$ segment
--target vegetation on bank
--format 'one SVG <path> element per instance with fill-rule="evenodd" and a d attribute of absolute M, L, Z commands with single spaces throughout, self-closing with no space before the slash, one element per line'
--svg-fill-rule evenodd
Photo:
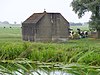
<path fill-rule="evenodd" d="M 99 67 L 100 63 L 100 49 L 99 44 L 100 46 L 100 40 L 88 39 L 82 39 L 78 40 L 72 40 L 68 42 L 64 43 L 38 43 L 22 42 L 10 42 L 0 43 L 0 59 L 5 60 L 13 60 L 20 57 L 23 58 L 27 58 L 34 61 L 49 62 L 56 62 L 71 63 L 82 63 L 92 65 L 98 65 Z"/>
<path fill-rule="evenodd" d="M 16 69 L 11 68 L 12 64 L 14 66 L 18 66 L 15 68 L 20 68 L 26 72 L 31 73 L 33 73 L 29 70 L 35 67 L 31 64 L 30 63 L 36 64 L 38 67 L 43 69 L 45 68 L 49 68 L 49 70 L 52 70 L 52 68 L 61 69 L 62 71 L 66 71 L 73 74 L 78 75 L 82 75 L 82 74 L 86 75 L 87 72 L 87 75 L 99 75 L 100 71 L 99 72 L 100 60 L 100 40 L 90 39 L 82 39 L 78 40 L 70 40 L 69 42 L 63 43 L 43 43 L 21 42 L 13 42 L 11 41 L 3 43 L 0 42 L 0 62 L 3 62 L 4 64 L 3 64 L 5 68 L 9 69 L 10 66 L 10 70 L 15 70 L 16 72 Z M 21 65 L 21 63 L 26 63 L 30 69 L 26 69 L 28 68 L 24 65 Z M 10 65 L 8 67 L 4 65 L 6 63 L 6 64 Z M 28 60 L 26 60 L 22 58 L 26 58 Z M 76 64 L 71 64 L 74 63 Z M 5 69 L 4 71 L 6 71 Z M 22 73 L 24 74 L 26 73 Z M 37 63 L 34 63 L 35 62 Z"/>
<path fill-rule="evenodd" d="M 92 72 L 100 73 L 100 68 L 99 70 L 100 62 L 100 40 L 91 38 L 88 38 L 76 40 L 69 40 L 68 42 L 60 43 L 43 43 L 37 42 L 39 43 L 33 42 L 26 42 L 21 40 L 21 28 L 0 28 L 0 62 L 2 62 L 7 64 L 6 66 L 1 64 L 0 63 L 0 68 L 4 71 L 2 72 L 9 71 L 4 69 L 8 69 L 7 66 L 8 65 L 9 65 L 10 69 L 8 70 L 12 70 L 11 66 L 17 65 L 18 68 L 20 68 L 26 72 L 30 71 L 24 66 L 17 62 L 20 61 L 14 62 L 14 60 L 26 58 L 27 59 L 30 61 L 35 61 L 40 63 L 43 64 L 42 67 L 45 66 L 45 67 L 49 66 L 47 64 L 49 63 L 54 67 L 58 66 L 58 69 L 61 68 L 61 70 L 68 71 L 72 73 L 72 75 L 74 71 L 76 74 L 74 75 L 83 75 L 81 74 L 88 75 L 98 75 Z M 34 68 L 30 63 L 29 65 L 28 61 L 23 60 L 21 61 L 26 62 L 27 65 L 32 68 L 32 67 Z M 56 63 L 63 63 L 63 65 L 62 65 L 57 64 L 56 66 Z M 9 62 L 11 62 L 10 65 L 9 64 Z M 74 65 L 71 63 L 75 63 Z M 51 64 L 53 63 L 55 63 L 55 64 Z M 65 65 L 68 64 L 70 65 Z M 70 66 L 70 70 L 69 68 Z M 16 70 L 17 72 L 17 69 Z"/>

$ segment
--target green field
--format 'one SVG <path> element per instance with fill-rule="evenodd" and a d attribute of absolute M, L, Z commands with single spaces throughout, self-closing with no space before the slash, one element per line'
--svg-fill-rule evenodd
<path fill-rule="evenodd" d="M 16 27 L 8 28 L 10 27 L 3 28 L 5 27 L 0 27 L 0 42 L 8 42 L 6 41 L 11 42 L 11 41 L 13 42 L 17 41 L 15 42 L 21 41 L 21 36 L 22 38 L 21 32 L 21 28 L 20 27 Z"/>
<path fill-rule="evenodd" d="M 92 71 L 94 72 L 94 71 L 100 74 L 100 68 L 97 67 L 100 67 L 100 40 L 91 38 L 88 38 L 76 40 L 69 40 L 68 42 L 60 43 L 45 43 L 37 42 L 39 43 L 33 42 L 28 42 L 22 41 L 21 34 L 21 29 L 20 27 L 6 28 L 1 27 L 0 30 L 0 55 L 1 63 L 4 59 L 6 63 L 7 62 L 10 62 L 7 60 L 14 60 L 18 58 L 26 58 L 32 61 L 38 61 L 42 63 L 42 62 L 49 63 L 57 63 L 57 62 L 65 64 L 70 64 L 74 63 L 76 64 L 87 65 L 89 69 L 86 68 L 82 66 L 77 68 L 77 70 L 80 74 L 78 75 L 82 75 L 81 72 L 82 71 L 85 72 L 82 74 L 85 75 L 86 75 L 86 74 L 84 74 L 88 72 L 89 74 L 87 74 L 88 75 L 98 75 L 96 74 L 90 74 Z M 75 67 L 74 70 L 76 70 Z M 94 66 L 92 67 L 89 66 Z M 78 70 L 81 70 L 81 71 L 80 71 Z M 77 75 L 76 73 L 75 75 Z"/>
<path fill-rule="evenodd" d="M 79 28 L 84 31 L 84 30 L 89 31 L 89 26 L 87 25 L 83 25 L 85 26 L 71 26 L 69 27 L 75 31 L 77 31 L 77 28 Z"/>
<path fill-rule="evenodd" d="M 15 51 L 23 51 L 26 50 L 27 52 L 27 48 L 31 46 L 32 46 L 31 51 L 34 51 L 35 49 L 37 56 L 36 54 L 36 59 L 35 57 L 35 53 L 34 55 L 35 51 L 32 55 L 31 53 L 28 58 L 39 61 L 48 61 L 49 59 L 50 58 L 56 56 L 57 53 L 58 57 L 55 57 L 60 59 L 55 60 L 57 59 L 53 58 L 55 59 L 54 62 L 67 62 L 65 63 L 69 62 L 69 60 L 70 60 L 70 58 L 74 57 L 72 61 L 70 61 L 70 62 L 76 62 L 78 61 L 78 57 L 79 58 L 77 54 L 80 53 L 79 57 L 81 54 L 82 55 L 83 55 L 88 52 L 90 52 L 90 54 L 88 55 L 83 58 L 81 58 L 81 62 L 84 63 L 88 64 L 92 62 L 96 62 L 92 64 L 95 65 L 100 65 L 99 58 L 100 57 L 99 53 L 100 49 L 99 50 L 100 40 L 92 39 L 88 38 L 76 40 L 69 40 L 68 42 L 62 43 L 42 43 L 28 42 L 22 41 L 21 34 L 21 28 L 19 27 L 15 28 L 0 28 L 0 43 L 1 51 L 5 50 L 7 50 L 8 52 L 7 52 L 8 54 L 7 54 L 9 57 L 4 56 L 8 59 L 10 58 L 14 59 L 18 57 L 16 57 L 12 55 L 12 57 L 9 56 L 11 55 L 9 54 L 14 54 L 18 52 Z M 46 52 L 44 51 L 49 51 L 45 53 L 48 53 L 44 55 L 42 54 Z M 45 57 L 44 59 L 45 55 L 49 56 L 46 59 Z M 91 55 L 91 53 L 92 51 L 92 53 L 94 56 Z M 60 53 L 61 57 L 61 59 L 59 56 Z M 16 55 L 19 55 L 22 53 L 20 52 L 21 53 Z M 77 55 L 75 58 L 74 55 Z M 15 52 L 15 53 L 12 53 L 13 51 Z M 40 52 L 43 51 L 42 53 Z M 89 57 L 88 59 L 87 56 Z M 25 45 L 25 49 L 24 47 Z M 13 50 L 12 52 L 11 50 Z M 3 51 L 5 52 L 7 51 Z M 9 53 L 9 51 L 11 52 Z M 96 53 L 97 51 L 97 55 Z M 52 59 L 51 61 L 53 61 Z M 41 51 L 38 51 L 39 50 Z M 1 53 L 2 55 L 2 52 Z M 84 53 L 81 53 L 82 52 Z M 63 54 L 64 53 L 66 54 Z M 33 56 L 30 56 L 31 55 Z M 43 56 L 40 56 L 41 55 Z M 86 60 L 85 58 L 86 57 Z M 89 59 L 90 58 L 92 59 Z M 94 61 L 95 60 L 97 61 Z"/>

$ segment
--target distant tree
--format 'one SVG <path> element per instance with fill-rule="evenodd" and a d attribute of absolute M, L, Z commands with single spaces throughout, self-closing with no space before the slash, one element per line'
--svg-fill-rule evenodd
<path fill-rule="evenodd" d="M 73 26 L 82 26 L 82 23 L 78 23 L 70 22 L 70 25 Z"/>
<path fill-rule="evenodd" d="M 78 26 L 82 26 L 82 23 L 74 23 Z"/>
<path fill-rule="evenodd" d="M 3 24 L 9 24 L 9 22 L 8 21 L 4 21 L 4 22 L 1 23 Z"/>
<path fill-rule="evenodd" d="M 98 34 L 98 38 L 100 38 L 100 0 L 73 0 L 71 4 L 71 5 L 73 9 L 73 12 L 74 10 L 77 15 L 78 13 L 78 17 L 81 18 L 85 13 L 86 12 L 91 11 L 92 13 L 91 18 L 89 19 L 91 19 L 89 23 L 89 26 L 94 29 L 97 30 Z"/>
<path fill-rule="evenodd" d="M 17 24 L 17 22 L 14 22 L 14 24 Z"/>
<path fill-rule="evenodd" d="M 0 20 L 0 25 L 2 23 Z"/>

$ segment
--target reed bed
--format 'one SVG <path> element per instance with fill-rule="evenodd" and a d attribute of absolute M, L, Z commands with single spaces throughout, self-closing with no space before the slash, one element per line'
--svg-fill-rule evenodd
<path fill-rule="evenodd" d="M 32 70 L 38 73 L 38 75 L 42 75 L 36 71 L 36 68 L 42 69 L 44 71 L 49 75 L 47 71 L 43 68 L 49 69 L 50 71 L 54 70 L 54 68 L 60 69 L 60 70 L 65 72 L 66 71 L 69 73 L 76 75 L 100 75 L 100 40 L 96 39 L 87 38 L 85 39 L 74 40 L 70 40 L 66 42 L 62 43 L 56 43 L 48 42 L 50 43 L 45 43 L 37 42 L 39 43 L 33 42 L 26 42 L 21 40 L 21 28 L 4 28 L 6 29 L 0 28 L 0 74 L 11 75 L 17 75 L 16 72 L 18 72 L 22 74 L 23 75 L 28 73 L 32 75 L 31 69 Z M 21 70 L 21 71 L 19 70 L 20 68 Z M 27 65 L 28 67 L 25 66 Z M 24 62 L 24 66 L 23 64 Z M 33 63 L 34 62 L 36 63 Z"/>
<path fill-rule="evenodd" d="M 96 41 L 88 39 L 83 39 L 81 40 L 75 40 L 77 41 L 73 40 L 65 43 L 39 43 L 23 42 L 9 42 L 9 43 L 7 42 L 0 45 L 0 59 L 9 60 L 13 60 L 17 58 L 26 58 L 33 61 L 48 62 L 56 62 L 71 63 L 82 63 L 92 65 L 100 65 L 100 52 L 99 41 Z"/>

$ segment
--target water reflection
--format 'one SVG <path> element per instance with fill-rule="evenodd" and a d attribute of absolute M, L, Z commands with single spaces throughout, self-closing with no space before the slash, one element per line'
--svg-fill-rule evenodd
<path fill-rule="evenodd" d="M 71 74 L 63 71 L 57 70 L 49 72 L 40 70 L 35 70 L 37 71 L 33 71 L 32 74 L 34 75 L 73 75 Z M 15 73 L 18 75 L 23 75 L 18 72 Z M 32 75 L 28 73 L 27 73 L 24 74 L 27 75 Z M 20 71 L 21 71 L 21 70 L 20 69 Z"/>
<path fill-rule="evenodd" d="M 56 71 L 58 70 L 47 73 L 43 71 L 39 70 L 37 71 L 42 75 L 73 75 L 62 71 Z M 35 75 L 40 75 L 35 72 L 32 73 Z"/>

